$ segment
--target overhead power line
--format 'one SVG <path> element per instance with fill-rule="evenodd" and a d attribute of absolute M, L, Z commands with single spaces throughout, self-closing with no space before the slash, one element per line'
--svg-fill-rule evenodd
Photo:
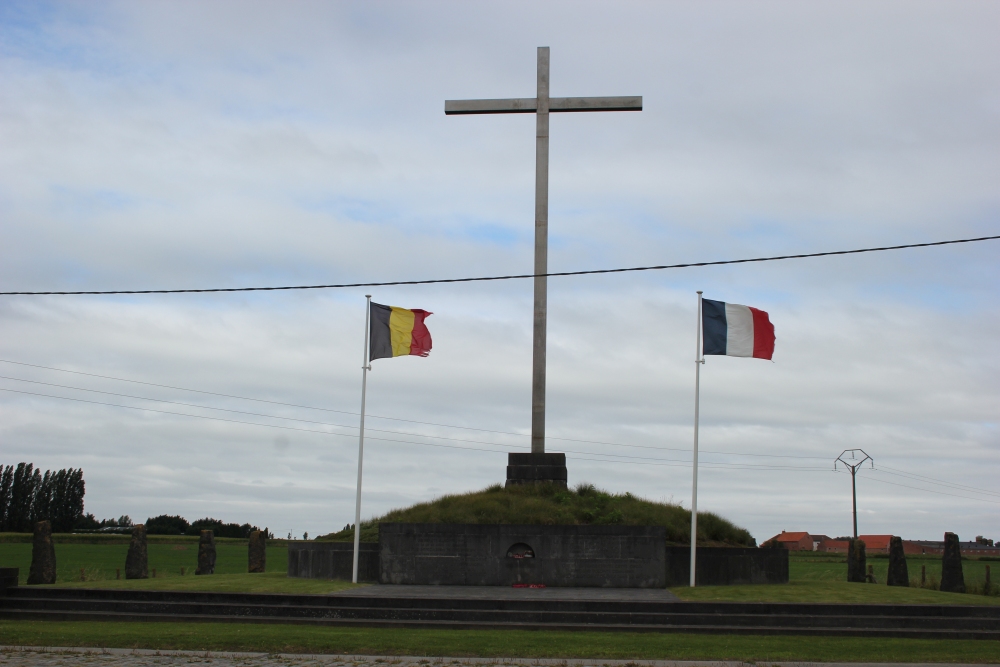
<path fill-rule="evenodd" d="M 133 406 L 118 404 L 4 388 L 0 388 L 0 391 L 54 399 L 176 416 L 229 423 L 342 437 L 354 437 L 354 435 L 321 430 L 262 423 L 161 410 L 139 406 Z M 574 452 L 570 450 L 565 453 L 609 457 L 603 461 L 615 463 L 641 463 L 652 465 L 690 467 L 691 463 L 681 460 L 588 452 Z M 711 462 L 703 465 L 713 468 L 727 469 L 784 470 L 790 469 L 801 470 L 825 470 L 820 468 L 793 466 L 777 466 L 769 465 Z M 385 442 L 499 453 L 496 449 L 490 449 L 395 439 L 371 436 L 370 440 Z M 460 441 L 506 448 L 512 446 L 502 443 L 489 443 L 478 441 Z M 439 436 L 425 436 L 418 434 L 403 434 L 431 438 Z M 441 439 L 458 440 L 450 438 Z"/>
<path fill-rule="evenodd" d="M 930 493 L 980 502 L 984 502 L 994 504 L 1000 504 L 999 500 L 991 500 L 984 498 L 978 498 L 950 493 L 903 484 L 865 475 L 868 480 L 883 484 L 886 484 L 908 489 L 920 491 L 926 493 Z M 874 472 L 878 472 L 877 467 Z M 842 474 L 846 474 L 845 470 Z M 870 470 L 865 472 L 871 472 Z"/>
<path fill-rule="evenodd" d="M 1000 239 L 1000 235 L 982 237 L 871 248 L 728 260 L 619 268 L 545 273 L 539 274 L 516 274 L 495 276 L 378 282 L 284 286 L 179 289 L 80 291 L 18 291 L 0 292 L 0 296 L 81 295 L 156 294 L 207 293 L 305 290 L 374 287 L 498 281 L 544 277 L 559 277 L 649 271 L 763 262 L 856 254 L 987 241 Z"/>
<path fill-rule="evenodd" d="M 97 374 L 0 359 L 0 363 L 6 363 L 29 367 L 118 381 L 216 396 L 312 410 L 354 415 L 360 413 L 227 394 Z M 333 426 L 337 425 L 301 419 L 203 406 L 153 398 L 114 393 L 22 379 L 6 377 L 11 380 L 44 384 L 58 387 L 160 402 L 259 416 Z M 369 414 L 367 417 L 446 428 L 450 428 L 527 438 L 530 434 L 503 431 L 374 415 Z M 675 448 L 578 439 L 550 436 L 546 437 L 551 440 L 613 446 L 670 451 L 689 452 L 689 448 Z M 806 459 L 827 460 L 827 457 L 732 452 L 709 450 L 700 450 L 704 453 L 748 457 Z M 380 431 L 383 432 L 410 435 L 412 434 L 395 431 Z M 357 430 L 357 427 L 341 426 Z"/>

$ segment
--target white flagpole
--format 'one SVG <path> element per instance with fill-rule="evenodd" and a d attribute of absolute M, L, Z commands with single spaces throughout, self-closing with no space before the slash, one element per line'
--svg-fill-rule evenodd
<path fill-rule="evenodd" d="M 369 356 L 369 338 L 371 306 L 371 294 L 365 296 L 367 301 L 365 332 L 362 391 L 360 423 L 359 446 L 356 503 L 352 583 L 358 583 L 360 537 L 360 529 L 363 453 L 365 408 L 367 373 L 370 369 Z"/>
<path fill-rule="evenodd" d="M 693 471 L 691 517 L 690 564 L 690 587 L 695 587 L 696 575 L 696 547 L 697 525 L 698 451 L 699 422 L 700 382 L 700 369 L 704 361 L 702 354 L 702 291 L 697 291 L 698 297 L 696 356 L 696 368 L 695 395 L 693 455 Z"/>

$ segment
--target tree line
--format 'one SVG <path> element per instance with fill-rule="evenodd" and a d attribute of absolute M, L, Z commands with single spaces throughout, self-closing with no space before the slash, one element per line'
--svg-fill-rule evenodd
<path fill-rule="evenodd" d="M 0 466 L 0 532 L 31 532 L 36 522 L 46 520 L 51 522 L 53 532 L 70 532 L 83 515 L 85 488 L 82 469 L 66 469 L 42 472 L 31 464 L 23 462 L 15 465 Z"/>
<path fill-rule="evenodd" d="M 176 535 L 198 535 L 201 530 L 212 530 L 215 537 L 226 537 L 247 539 L 252 531 L 261 530 L 256 526 L 249 524 L 226 523 L 216 519 L 206 517 L 190 523 L 181 516 L 161 515 L 156 517 L 148 518 L 145 525 L 147 534 Z M 274 537 L 270 533 L 266 537 Z"/>

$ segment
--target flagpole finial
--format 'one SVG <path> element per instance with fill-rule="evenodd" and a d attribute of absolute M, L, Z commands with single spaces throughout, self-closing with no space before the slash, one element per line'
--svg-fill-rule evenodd
<path fill-rule="evenodd" d="M 368 294 L 365 294 L 366 298 L 370 299 L 372 295 Z"/>
<path fill-rule="evenodd" d="M 703 291 L 699 290 L 696 293 L 700 295 L 703 294 Z"/>

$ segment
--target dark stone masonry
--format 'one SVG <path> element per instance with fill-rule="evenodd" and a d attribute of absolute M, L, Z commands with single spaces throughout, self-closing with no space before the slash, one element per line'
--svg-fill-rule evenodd
<path fill-rule="evenodd" d="M 456 585 L 483 586 L 540 585 L 551 587 L 661 588 L 688 583 L 689 547 L 666 547 L 665 528 L 636 526 L 527 526 L 448 524 L 385 524 L 380 524 L 379 543 L 362 543 L 359 558 L 359 580 L 395 584 Z M 703 547 L 698 550 L 698 585 L 766 583 L 788 583 L 788 554 L 784 549 L 777 550 Z M 351 579 L 353 543 L 295 541 L 288 544 L 288 577 Z"/>
<path fill-rule="evenodd" d="M 380 560 L 380 583 L 400 584 L 483 585 L 543 584 L 549 586 L 621 587 L 649 588 L 665 586 L 665 531 L 664 527 L 559 525 L 541 526 L 382 523 L 379 528 Z"/>
<path fill-rule="evenodd" d="M 32 556 L 27 583 L 31 585 L 42 584 L 54 584 L 56 580 L 56 558 L 51 530 L 51 523 L 47 520 L 36 523 L 34 530 Z"/>
<path fill-rule="evenodd" d="M 144 524 L 140 524 L 133 527 L 131 538 L 125 564 L 125 579 L 144 579 L 148 578 L 148 554 L 147 537 Z"/>
<path fill-rule="evenodd" d="M 353 571 L 353 542 L 346 542 L 293 541 L 288 543 L 288 577 L 351 580 Z M 379 582 L 379 543 L 361 543 L 359 551 L 359 574 L 358 578 L 360 582 Z"/>
<path fill-rule="evenodd" d="M 897 536 L 893 536 L 890 540 L 889 547 L 889 561 L 886 584 L 890 586 L 894 586 L 909 587 L 909 578 L 907 564 L 903 545 L 901 537 Z"/>
<path fill-rule="evenodd" d="M 547 482 L 566 487 L 568 478 L 565 453 L 508 453 L 508 461 L 506 486 Z"/>
<path fill-rule="evenodd" d="M 789 583 L 788 551 L 784 549 L 735 548 L 728 547 L 698 547 L 696 554 L 696 586 Z M 686 586 L 690 581 L 690 546 L 666 547 L 667 569 L 667 587 Z"/>
<path fill-rule="evenodd" d="M 198 548 L 198 564 L 195 575 L 209 575 L 214 574 L 214 569 L 216 561 L 216 549 L 214 539 L 214 534 L 212 530 L 201 530 Z"/>
<path fill-rule="evenodd" d="M 264 573 L 266 568 L 266 533 L 262 531 L 252 531 L 249 536 L 248 553 L 248 573 Z"/>
<path fill-rule="evenodd" d="M 848 571 L 847 576 L 848 582 L 861 583 L 866 583 L 866 554 L 864 541 L 859 539 L 851 539 L 848 543 L 848 561 L 847 559 Z"/>
<path fill-rule="evenodd" d="M 950 592 L 965 593 L 966 589 L 962 564 L 959 539 L 955 533 L 945 532 L 944 537 L 944 547 L 942 559 L 942 572 L 940 590 Z"/>

